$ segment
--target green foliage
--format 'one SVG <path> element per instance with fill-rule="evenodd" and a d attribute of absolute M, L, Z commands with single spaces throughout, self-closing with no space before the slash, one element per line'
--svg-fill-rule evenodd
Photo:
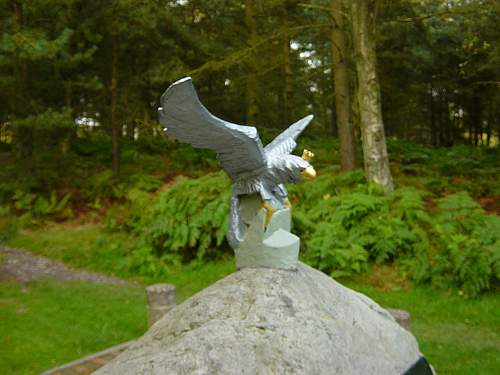
<path fill-rule="evenodd" d="M 100 129 L 98 129 L 93 131 L 84 133 L 73 141 L 72 150 L 76 155 L 89 158 L 105 163 L 111 161 L 111 138 L 109 134 Z"/>
<path fill-rule="evenodd" d="M 303 235 L 306 261 L 335 277 L 352 275 L 366 269 L 370 262 L 380 263 L 395 262 L 410 277 L 419 282 L 430 282 L 437 286 L 446 287 L 455 286 L 461 288 L 466 295 L 473 296 L 489 288 L 492 281 L 498 278 L 498 262 L 500 250 L 500 232 L 498 228 L 498 217 L 486 215 L 465 191 L 438 199 L 435 210 L 424 200 L 429 197 L 429 193 L 412 188 L 400 188 L 385 197 L 378 189 L 365 184 L 358 184 L 356 188 L 344 189 L 358 179 L 356 172 L 339 176 L 323 176 L 315 183 L 308 183 L 292 189 L 296 200 L 301 199 L 294 212 L 296 231 Z M 338 195 L 332 196 L 330 191 L 336 191 Z M 302 203 L 303 196 L 307 199 Z"/>
<path fill-rule="evenodd" d="M 48 216 L 53 215 L 58 215 L 62 214 L 63 216 L 70 217 L 72 213 L 71 209 L 68 207 L 68 203 L 71 197 L 70 193 L 66 194 L 59 200 L 55 191 L 50 194 L 49 198 L 32 193 L 26 193 L 22 191 L 17 191 L 13 197 L 14 205 L 15 209 L 22 213 L 26 214 L 27 213 L 36 217 Z"/>
<path fill-rule="evenodd" d="M 349 233 L 341 224 L 321 223 L 315 232 L 312 240 L 308 241 L 308 261 L 319 269 L 330 274 L 332 277 L 349 276 L 355 273 L 363 271 L 367 268 L 369 254 L 363 247 L 356 243 L 351 243 Z"/>
<path fill-rule="evenodd" d="M 141 173 L 135 173 L 128 176 L 115 176 L 111 170 L 107 169 L 90 177 L 83 186 L 83 193 L 86 200 L 95 202 L 97 201 L 109 199 L 126 199 L 131 190 L 137 190 L 147 192 L 155 191 L 163 185 L 163 181 L 158 177 Z"/>
<path fill-rule="evenodd" d="M 401 187 L 386 196 L 378 186 L 366 184 L 363 174 L 360 170 L 337 175 L 324 174 L 312 182 L 290 187 L 290 198 L 294 206 L 294 230 L 302 239 L 302 253 L 308 263 L 335 277 L 352 275 L 366 270 L 370 264 L 395 264 L 403 274 L 417 282 L 429 282 L 439 287 L 459 287 L 468 296 L 474 296 L 490 287 L 492 282 L 498 279 L 500 234 L 498 217 L 486 215 L 468 193 L 460 192 L 435 200 L 431 193 L 412 187 Z M 133 253 L 132 268 L 143 274 L 158 274 L 168 264 L 213 256 L 212 247 L 221 247 L 225 238 L 230 190 L 228 180 L 221 173 L 194 179 L 180 177 L 169 187 L 151 198 L 145 193 L 139 195 L 131 206 L 136 213 L 129 213 L 123 225 L 132 228 L 137 238 Z"/>
<path fill-rule="evenodd" d="M 490 287 L 490 282 L 494 277 L 500 280 L 495 270 L 498 266 L 498 260 L 500 256 L 500 233 L 498 229 L 498 217 L 487 216 L 466 192 L 462 192 L 439 199 L 437 206 L 439 210 L 434 219 L 435 227 L 441 247 L 441 251 L 435 255 L 434 264 L 432 272 L 432 283 L 448 285 L 459 285 L 467 295 L 473 296 Z"/>
<path fill-rule="evenodd" d="M 423 199 L 424 193 L 412 188 L 399 189 L 387 197 L 376 187 L 360 183 L 353 191 L 345 190 L 346 186 L 359 179 L 359 172 L 337 177 L 325 176 L 321 178 L 330 183 L 306 184 L 295 192 L 307 191 L 306 195 L 314 195 L 323 197 L 304 206 L 299 203 L 295 210 L 302 213 L 297 216 L 309 216 L 310 227 L 305 232 L 306 257 L 309 262 L 333 276 L 347 276 L 366 269 L 369 261 L 379 263 L 390 262 L 413 249 L 421 239 L 423 233 L 417 229 L 419 223 L 429 220 L 423 208 Z M 333 197 L 323 188 L 335 185 L 339 193 Z"/>
<path fill-rule="evenodd" d="M 7 216 L 10 212 L 10 207 L 7 205 L 0 205 L 0 217 L 5 216 Z"/>
<path fill-rule="evenodd" d="M 498 187 L 496 182 L 498 149 L 464 147 L 434 150 L 424 146 L 395 140 L 388 141 L 397 181 L 401 187 L 386 197 L 376 186 L 368 185 L 361 170 L 341 174 L 332 164 L 339 154 L 330 152 L 336 140 L 306 137 L 301 140 L 302 146 L 314 149 L 318 155 L 319 176 L 314 182 L 289 187 L 291 201 L 294 206 L 294 232 L 302 237 L 302 253 L 306 261 L 335 276 L 349 276 L 366 270 L 371 263 L 396 265 L 402 274 L 416 281 L 444 287 L 455 286 L 471 296 L 489 288 L 498 278 L 500 266 L 498 251 L 498 225 L 495 216 L 486 215 L 469 195 L 480 196 L 493 193 Z M 114 176 L 110 170 L 101 166 L 109 161 L 99 156 L 111 147 L 109 137 L 102 132 L 92 132 L 74 143 L 79 146 L 73 156 L 78 158 L 73 179 L 74 188 L 40 192 L 35 189 L 19 187 L 15 179 L 6 179 L 0 186 L 0 196 L 11 197 L 7 210 L 20 215 L 18 226 L 37 224 L 43 217 L 70 218 L 74 206 L 82 205 L 104 216 L 105 230 L 133 234 L 133 249 L 122 262 L 121 268 L 145 275 L 165 276 L 166 269 L 179 262 L 211 258 L 218 253 L 213 248 L 228 249 L 225 240 L 230 189 L 228 180 L 220 173 L 197 178 L 180 177 L 171 182 L 171 177 L 185 169 L 195 177 L 217 168 L 213 153 L 200 151 L 171 141 L 160 141 L 150 144 L 124 144 L 127 160 L 120 175 Z M 473 171 L 462 171 L 467 166 L 475 166 Z M 443 177 L 443 165 L 447 165 L 448 173 Z M 0 173 L 12 173 L 7 169 Z"/>
<path fill-rule="evenodd" d="M 210 174 L 198 179 L 191 179 L 180 177 L 167 189 L 158 194 L 143 211 L 137 213 L 131 222 L 138 239 L 133 253 L 134 257 L 134 262 L 133 266 L 139 269 L 141 273 L 146 271 L 154 273 L 158 271 L 154 260 L 156 256 L 167 263 L 182 260 L 202 259 L 208 256 L 212 247 L 221 245 L 225 238 L 226 232 L 230 189 L 229 180 L 221 173 L 212 175 Z"/>
<path fill-rule="evenodd" d="M 128 185 L 140 191 L 150 192 L 155 191 L 161 187 L 163 183 L 159 178 L 154 176 L 143 174 L 133 174 L 129 179 Z"/>
<path fill-rule="evenodd" d="M 69 200 L 71 196 L 70 192 L 59 200 L 58 201 L 56 193 L 57 192 L 53 191 L 50 196 L 48 200 L 42 196 L 38 197 L 34 204 L 33 209 L 33 213 L 40 216 L 56 214 L 63 212 L 67 206 Z"/>
<path fill-rule="evenodd" d="M 34 191 L 49 192 L 58 187 L 59 181 L 71 166 L 71 160 L 68 156 L 71 138 L 75 130 L 75 126 L 70 110 L 66 109 L 59 111 L 49 109 L 40 114 L 28 116 L 21 119 L 16 119 L 13 123 L 13 146 L 16 157 L 16 169 L 12 171 L 14 176 L 24 181 L 23 185 L 17 187 L 27 191 Z"/>
<path fill-rule="evenodd" d="M 88 179 L 85 185 L 84 191 L 86 195 L 86 198 L 94 198 L 94 199 L 103 197 L 104 196 L 109 196 L 112 194 L 115 183 L 113 173 L 111 170 L 104 170 Z"/>
<path fill-rule="evenodd" d="M 102 200 L 111 199 L 126 199 L 131 190 L 137 190 L 147 192 L 156 190 L 163 185 L 163 182 L 157 177 L 140 173 L 133 174 L 129 176 L 125 176 L 119 177 L 115 176 L 111 170 L 107 169 L 90 177 L 85 183 L 83 187 L 84 198 L 88 201 L 92 201 L 99 207 L 98 201 Z"/>
<path fill-rule="evenodd" d="M 14 128 L 30 128 L 40 132 L 39 137 L 47 137 L 42 141 L 47 141 L 51 136 L 58 135 L 56 132 L 62 129 L 70 129 L 76 127 L 71 116 L 71 111 L 66 108 L 59 112 L 49 108 L 44 112 L 37 115 L 30 115 L 25 118 L 14 121 Z M 56 131 L 53 133 L 44 133 L 50 130 Z M 53 143 L 56 140 L 52 140 Z"/>
<path fill-rule="evenodd" d="M 14 34 L 4 34 L 0 44 L 0 51 L 8 55 L 12 55 L 22 59 L 30 60 L 34 61 L 44 59 L 54 59 L 61 50 L 68 42 L 73 30 L 68 29 L 64 29 L 62 33 L 55 40 L 49 40 L 44 32 L 32 30 L 22 32 L 18 32 Z"/>
<path fill-rule="evenodd" d="M 398 163 L 393 166 L 397 177 L 404 185 L 413 185 L 440 195 L 454 193 L 465 190 L 474 196 L 499 195 L 500 189 L 496 176 L 500 173 L 500 167 L 498 161 L 500 157 L 500 148 L 475 147 L 469 146 L 456 146 L 452 148 L 442 148 L 434 149 L 425 146 L 393 139 L 388 139 L 388 148 L 391 155 L 391 160 Z"/>
<path fill-rule="evenodd" d="M 0 221 L 0 245 L 9 243 L 7 242 L 16 236 L 18 229 L 18 225 L 17 220 L 13 219 L 9 220 L 3 221 Z"/>

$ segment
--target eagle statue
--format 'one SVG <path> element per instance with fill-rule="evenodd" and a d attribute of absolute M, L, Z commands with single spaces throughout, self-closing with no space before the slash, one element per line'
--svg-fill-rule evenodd
<path fill-rule="evenodd" d="M 200 102 L 190 77 L 185 77 L 172 84 L 161 97 L 161 106 L 158 110 L 160 123 L 168 136 L 181 142 L 189 144 L 196 148 L 202 148 L 214 150 L 222 167 L 233 182 L 233 189 L 230 208 L 230 216 L 228 234 L 228 243 L 236 250 L 243 241 L 249 225 L 248 220 L 244 220 L 243 208 L 241 203 L 250 197 L 257 198 L 261 205 L 266 211 L 266 226 L 276 211 L 290 207 L 284 183 L 296 183 L 314 178 L 317 174 L 309 161 L 315 155 L 306 149 L 301 157 L 290 154 L 296 147 L 295 140 L 314 118 L 311 114 L 294 123 L 264 147 L 255 127 L 234 124 L 221 119 L 211 114 Z"/>

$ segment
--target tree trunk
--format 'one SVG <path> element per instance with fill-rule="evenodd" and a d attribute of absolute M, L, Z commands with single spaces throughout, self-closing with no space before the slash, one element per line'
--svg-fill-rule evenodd
<path fill-rule="evenodd" d="M 20 83 L 18 88 L 21 93 L 21 97 L 25 98 L 26 94 L 29 90 L 28 86 L 28 63 L 26 58 L 20 57 L 19 59 L 19 63 L 16 68 Z M 25 19 L 23 7 L 23 3 L 16 1 L 13 2 L 16 21 L 14 28 L 15 32 L 21 32 L 24 28 Z M 22 114 L 25 110 L 24 106 L 27 104 L 23 103 L 20 107 L 16 106 L 16 112 L 18 111 Z"/>
<path fill-rule="evenodd" d="M 112 146 L 112 169 L 114 174 L 117 175 L 120 169 L 120 143 L 121 127 L 117 117 L 117 101 L 118 95 L 117 91 L 118 59 L 118 36 L 113 34 L 112 41 L 112 60 L 111 83 L 111 106 L 110 110 L 111 114 L 110 119 L 111 124 Z"/>
<path fill-rule="evenodd" d="M 256 67 L 257 59 L 256 49 L 257 41 L 257 31 L 255 11 L 255 0 L 245 0 L 245 23 L 248 35 L 247 43 L 252 50 L 251 52 L 251 56 L 247 64 L 246 100 L 246 122 L 250 125 L 255 125 L 257 120 L 258 106 L 258 96 L 257 73 L 257 65 Z"/>
<path fill-rule="evenodd" d="M 21 162 L 23 173 L 32 173 L 34 166 L 33 154 L 34 140 L 33 128 L 31 126 L 21 125 L 13 126 L 14 145 L 18 148 L 18 156 Z M 19 84 L 17 89 L 21 92 L 20 96 L 24 98 L 26 94 L 28 86 L 28 71 L 27 62 L 24 58 L 20 58 L 19 64 L 16 67 L 16 72 Z M 20 1 L 13 2 L 16 22 L 14 26 L 14 32 L 22 32 L 24 28 L 24 18 L 23 5 Z M 14 106 L 16 113 L 23 113 L 23 108 L 16 105 Z"/>
<path fill-rule="evenodd" d="M 380 90 L 376 69 L 375 43 L 373 38 L 375 8 L 373 0 L 352 0 L 351 5 L 353 36 L 358 84 L 358 95 L 365 171 L 368 181 L 380 184 L 387 193 L 394 189 L 390 170 L 381 111 Z"/>
<path fill-rule="evenodd" d="M 454 142 L 454 137 L 452 129 L 452 125 L 450 115 L 450 105 L 447 92 L 444 88 L 443 92 L 442 97 L 443 104 L 442 102 L 442 111 L 444 128 L 443 129 L 443 136 L 442 145 L 449 147 L 453 146 Z"/>
<path fill-rule="evenodd" d="M 333 111 L 334 106 L 332 104 L 331 98 L 333 97 L 332 92 L 331 86 L 326 79 L 320 78 L 317 82 L 319 89 L 320 107 L 322 123 L 322 127 L 326 133 L 332 133 L 336 130 L 334 126 L 335 120 L 331 114 Z M 319 55 L 321 58 L 321 66 L 324 72 L 331 67 L 331 63 L 327 58 L 325 51 L 326 50 L 321 47 Z"/>
<path fill-rule="evenodd" d="M 382 110 L 384 114 L 385 112 L 385 122 L 384 120 L 385 127 L 385 131 L 386 137 L 390 137 L 396 135 L 396 136 L 400 136 L 400 134 L 398 134 L 399 129 L 395 130 L 392 123 L 392 119 L 391 115 L 392 111 L 392 105 L 391 98 L 386 96 L 385 99 L 385 103 L 383 99 L 382 102 Z M 403 139 L 408 140 L 404 135 Z"/>
<path fill-rule="evenodd" d="M 473 130 L 473 142 L 475 146 L 477 146 L 479 141 L 480 111 L 480 101 L 479 96 L 476 91 L 475 89 L 472 94 L 472 109 L 470 118 L 471 124 L 471 126 Z"/>
<path fill-rule="evenodd" d="M 14 11 L 16 14 L 16 30 L 21 32 L 24 28 L 24 19 L 23 4 L 17 1 L 14 1 Z M 22 89 L 25 90 L 26 88 L 26 83 L 28 79 L 28 65 L 25 59 L 21 58 L 20 68 L 21 72 L 21 79 Z"/>
<path fill-rule="evenodd" d="M 340 144 L 341 164 L 341 169 L 345 171 L 356 169 L 356 149 L 354 133 L 354 127 L 352 121 L 352 110 L 350 96 L 349 76 L 346 63 L 347 53 L 345 29 L 343 16 L 341 12 L 342 8 L 342 0 L 331 0 L 332 32 L 331 30 L 332 53 L 332 68 L 333 72 L 336 116 L 336 122 Z"/>
<path fill-rule="evenodd" d="M 438 143 L 437 139 L 438 139 L 437 131 L 436 118 L 436 113 L 434 97 L 434 88 L 431 81 L 430 87 L 429 98 L 430 115 L 431 129 L 431 142 L 434 147 L 436 147 Z"/>
<path fill-rule="evenodd" d="M 287 127 L 294 118 L 293 108 L 292 104 L 293 88 L 292 84 L 293 80 L 293 75 L 292 71 L 290 53 L 291 55 L 288 14 L 290 5 L 288 1 L 285 1 L 283 5 L 283 21 L 284 25 L 283 42 L 283 73 L 284 77 L 283 96 L 283 126 Z"/>
<path fill-rule="evenodd" d="M 488 118 L 486 130 L 486 145 L 489 147 L 491 143 L 492 126 L 494 119 L 494 109 L 493 100 L 491 97 L 489 101 L 488 114 Z"/>

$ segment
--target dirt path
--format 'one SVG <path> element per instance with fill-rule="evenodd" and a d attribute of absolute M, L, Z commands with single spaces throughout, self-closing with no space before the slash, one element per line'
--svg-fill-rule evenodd
<path fill-rule="evenodd" d="M 61 281 L 66 281 L 75 280 L 116 284 L 130 284 L 130 282 L 110 276 L 104 275 L 89 271 L 70 268 L 61 262 L 52 260 L 45 257 L 34 255 L 28 251 L 0 246 L 0 281 L 5 280 L 13 280 L 21 282 L 28 282 L 37 279 L 51 279 Z"/>

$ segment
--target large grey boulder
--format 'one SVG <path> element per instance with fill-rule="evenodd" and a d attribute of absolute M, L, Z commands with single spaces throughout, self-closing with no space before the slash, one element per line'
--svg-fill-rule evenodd
<path fill-rule="evenodd" d="M 260 268 L 247 268 L 234 273 L 202 291 L 170 311 L 130 348 L 94 374 L 103 375 L 176 374 L 218 375 L 232 374 L 303 374 L 307 375 L 322 374 L 404 374 L 420 357 L 417 341 L 409 332 L 399 326 L 387 312 L 367 297 L 344 287 L 321 272 L 299 263 L 296 271 Z"/>

